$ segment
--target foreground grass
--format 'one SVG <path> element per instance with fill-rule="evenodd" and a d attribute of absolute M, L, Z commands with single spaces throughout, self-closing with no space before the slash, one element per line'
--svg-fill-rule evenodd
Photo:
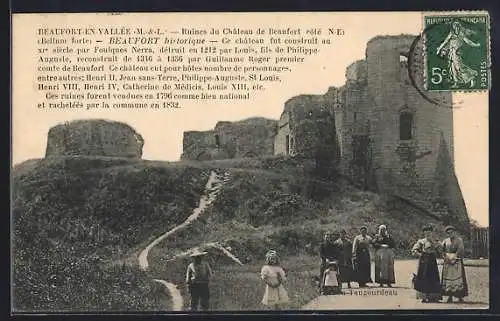
<path fill-rule="evenodd" d="M 214 276 L 210 286 L 210 309 L 217 311 L 239 311 L 262 310 L 267 308 L 261 304 L 262 297 L 264 293 L 265 286 L 260 277 L 260 273 L 261 265 L 255 264 L 240 266 L 230 262 L 227 258 L 217 257 L 212 256 L 211 261 L 214 271 Z M 285 308 L 290 309 L 298 309 L 318 295 L 318 291 L 312 281 L 313 275 L 317 274 L 316 267 L 311 264 L 307 266 L 302 266 L 297 269 L 294 265 L 295 257 L 284 261 L 282 266 L 291 268 L 287 270 L 287 281 L 285 286 L 289 294 L 290 302 Z M 184 273 L 186 268 L 189 263 L 189 259 L 180 259 L 175 261 L 161 264 L 154 264 L 154 272 L 152 272 L 156 278 L 164 279 L 177 285 L 184 299 L 185 310 L 189 307 L 189 294 L 184 283 Z"/>
<path fill-rule="evenodd" d="M 213 310 L 260 310 L 265 309 L 261 302 L 265 287 L 264 283 L 260 279 L 260 272 L 261 266 L 253 265 L 249 267 L 241 267 L 227 269 L 221 268 L 218 275 L 214 280 L 214 284 L 212 285 L 213 305 Z M 286 286 L 290 299 L 290 304 L 285 308 L 292 309 L 298 309 L 318 295 L 317 289 L 311 281 L 315 271 L 296 271 L 288 271 Z"/>

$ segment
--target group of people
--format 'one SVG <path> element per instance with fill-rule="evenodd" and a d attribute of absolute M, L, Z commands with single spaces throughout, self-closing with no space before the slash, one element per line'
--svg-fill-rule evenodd
<path fill-rule="evenodd" d="M 392 237 L 388 232 L 386 225 L 380 225 L 378 232 L 374 237 L 368 235 L 366 226 L 360 227 L 360 234 L 355 237 L 352 242 L 347 239 L 345 230 L 340 231 L 340 235 L 337 239 L 332 232 L 325 233 L 324 241 L 320 247 L 321 265 L 319 276 L 323 276 L 328 261 L 335 260 L 338 264 L 338 273 L 340 286 L 345 282 L 350 289 L 350 282 L 357 282 L 360 287 L 366 287 L 366 283 L 373 283 L 371 276 L 371 264 L 370 247 L 374 248 L 375 280 L 381 287 L 386 286 L 391 287 L 395 282 L 394 259 L 394 251 L 395 243 Z M 457 297 L 459 302 L 463 302 L 463 298 L 468 295 L 468 287 L 463 263 L 464 249 L 463 239 L 458 236 L 454 226 L 446 226 L 445 231 L 450 236 L 441 242 L 434 241 L 432 237 L 433 227 L 428 225 L 423 228 L 424 237 L 418 240 L 412 248 L 412 254 L 419 258 L 418 270 L 413 279 L 413 285 L 418 297 L 424 303 L 439 302 L 443 296 L 448 296 L 447 302 L 453 302 L 453 297 Z M 438 257 L 443 257 L 443 264 L 442 277 L 440 278 L 437 262 Z"/>
<path fill-rule="evenodd" d="M 453 226 L 447 226 L 444 231 L 450 236 L 439 243 L 434 241 L 432 237 L 433 230 L 432 226 L 425 226 L 423 229 L 424 237 L 416 242 L 412 249 L 412 253 L 419 258 L 418 270 L 413 280 L 414 288 L 417 292 L 418 296 L 424 303 L 433 302 L 439 302 L 444 296 L 448 296 L 447 302 L 452 302 L 454 297 L 458 298 L 458 302 L 463 302 L 463 298 L 468 296 L 468 288 L 463 260 L 464 252 L 464 246 L 463 239 L 458 236 L 456 230 Z M 438 256 L 443 258 L 443 268 L 441 281 L 440 279 L 437 261 Z"/>
<path fill-rule="evenodd" d="M 352 242 L 347 238 L 347 234 L 345 230 L 340 231 L 338 238 L 330 231 L 325 233 L 323 242 L 320 247 L 321 266 L 320 269 L 320 277 L 322 277 L 329 261 L 334 261 L 338 262 L 338 275 L 340 285 L 346 282 L 349 289 L 351 286 L 351 282 L 357 282 L 360 287 L 366 287 L 368 283 L 373 283 L 371 275 L 371 264 L 370 247 L 375 248 L 375 282 L 382 286 L 386 285 L 390 287 L 395 283 L 394 262 L 394 254 L 393 249 L 395 245 L 392 236 L 389 234 L 385 225 L 381 225 L 377 234 L 373 237 L 367 234 L 367 227 L 363 225 L 360 229 L 360 234 L 355 237 Z"/>
<path fill-rule="evenodd" d="M 355 237 L 352 242 L 348 239 L 346 231 L 342 230 L 338 236 L 331 232 L 325 233 L 323 242 L 320 246 L 321 266 L 319 276 L 323 276 L 325 271 L 328 267 L 328 262 L 335 261 L 338 267 L 338 281 L 340 289 L 343 283 L 347 283 L 347 287 L 351 288 L 351 282 L 357 282 L 360 288 L 366 287 L 368 283 L 373 283 L 371 275 L 371 262 L 370 247 L 375 250 L 374 262 L 375 266 L 374 282 L 380 285 L 390 287 L 395 284 L 394 255 L 395 242 L 389 233 L 385 225 L 380 225 L 377 234 L 373 236 L 368 235 L 366 226 L 360 227 L 360 234 Z M 464 247 L 463 239 L 456 235 L 456 229 L 452 226 L 447 226 L 445 230 L 449 237 L 441 242 L 435 242 L 431 236 L 433 231 L 432 226 L 424 226 L 423 231 L 424 237 L 418 240 L 412 248 L 412 253 L 419 258 L 418 268 L 413 280 L 413 285 L 418 297 L 425 303 L 441 301 L 443 296 L 448 296 L 447 302 L 452 302 L 455 296 L 461 303 L 464 297 L 468 295 L 468 287 L 463 263 Z M 277 309 L 289 302 L 288 293 L 284 286 L 286 279 L 285 273 L 280 264 L 277 252 L 270 249 L 266 254 L 265 263 L 261 269 L 260 276 L 265 285 L 262 303 L 266 306 Z M 198 310 L 199 304 L 202 310 L 208 310 L 209 304 L 209 291 L 208 284 L 213 272 L 209 265 L 201 259 L 207 252 L 197 252 L 192 255 L 194 261 L 187 267 L 186 280 L 191 297 L 191 310 Z M 443 271 L 440 279 L 437 261 L 439 257 L 443 257 Z"/>

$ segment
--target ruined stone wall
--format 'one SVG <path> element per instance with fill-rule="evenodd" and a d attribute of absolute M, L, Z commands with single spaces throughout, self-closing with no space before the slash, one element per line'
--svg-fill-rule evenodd
<path fill-rule="evenodd" d="M 433 180 L 433 195 L 435 203 L 442 208 L 444 213 L 447 215 L 445 224 L 452 224 L 466 232 L 469 227 L 469 222 L 465 204 L 457 177 L 456 177 L 453 164 L 453 160 L 449 152 L 446 138 L 441 134 L 437 156 L 435 170 Z"/>
<path fill-rule="evenodd" d="M 335 119 L 335 123 L 336 133 L 339 150 L 338 149 L 339 159 L 339 170 L 346 172 L 347 166 L 345 159 L 349 158 L 349 150 L 347 147 L 348 142 L 350 138 L 349 128 L 347 125 L 348 113 L 345 107 L 345 102 L 346 88 L 347 87 L 343 86 L 339 88 L 332 88 L 331 92 L 332 92 L 329 100 L 333 102 L 332 106 Z"/>
<path fill-rule="evenodd" d="M 363 180 L 365 175 L 364 172 L 368 167 L 368 160 L 361 163 L 355 159 L 359 153 L 359 147 L 355 146 L 359 141 L 359 136 L 368 136 L 370 131 L 371 106 L 367 88 L 367 65 L 365 61 L 360 61 L 356 61 L 347 67 L 346 72 L 346 83 L 343 88 L 344 92 L 342 102 L 343 104 L 342 123 L 341 127 L 336 128 L 341 133 L 342 141 L 341 145 L 342 151 L 341 168 L 344 174 L 349 175 L 354 181 Z M 364 152 L 368 158 L 367 147 Z"/>
<path fill-rule="evenodd" d="M 453 114 L 451 108 L 436 105 L 424 98 L 412 84 L 408 72 L 409 51 L 416 37 L 408 35 L 375 37 L 367 43 L 365 60 L 356 61 L 346 68 L 346 84 L 339 88 L 331 87 L 325 95 L 304 95 L 293 97 L 286 102 L 275 143 L 275 154 L 286 154 L 287 134 L 291 143 L 290 154 L 306 154 L 311 157 L 311 150 L 330 150 L 331 155 L 338 153 L 341 159 L 338 167 L 342 173 L 366 188 L 373 189 L 383 194 L 396 195 L 409 198 L 427 208 L 438 200 L 448 206 L 452 219 L 467 223 L 467 213 L 460 188 L 454 172 L 453 151 Z M 425 93 L 428 97 L 445 105 L 451 105 L 451 93 Z M 336 139 L 327 143 L 323 140 L 328 126 Z M 422 89 L 423 75 L 418 72 L 413 76 Z M 421 54 L 422 47 L 416 47 L 415 56 Z"/>
<path fill-rule="evenodd" d="M 279 129 L 275 141 L 275 155 L 286 155 L 288 145 L 288 155 L 298 155 L 309 156 L 316 150 L 320 148 L 325 150 L 328 148 L 336 152 L 338 151 L 338 144 L 336 134 L 334 108 L 331 95 L 328 93 L 324 95 L 302 95 L 291 98 L 285 104 L 284 110 L 279 123 Z"/>
<path fill-rule="evenodd" d="M 287 155 L 286 145 L 291 143 L 290 138 L 291 134 L 289 120 L 290 120 L 290 116 L 289 112 L 285 111 L 282 114 L 278 123 L 277 133 L 274 140 L 274 155 Z M 294 155 L 295 151 L 293 140 L 292 143 L 289 147 L 288 154 Z"/>
<path fill-rule="evenodd" d="M 365 60 L 357 60 L 349 65 L 346 69 L 346 83 L 366 83 L 367 79 L 367 64 Z"/>
<path fill-rule="evenodd" d="M 193 131 L 184 133 L 183 142 L 183 153 L 180 159 L 202 160 L 268 156 L 274 154 L 274 139 L 277 129 L 277 121 L 263 118 L 252 118 L 236 122 L 218 122 L 213 130 L 207 131 Z"/>
<path fill-rule="evenodd" d="M 180 159 L 199 160 L 221 159 L 230 158 L 228 152 L 223 148 L 218 147 L 216 140 L 219 139 L 220 146 L 224 146 L 226 138 L 212 130 L 208 131 L 192 131 L 184 132 L 183 137 L 183 152 Z"/>
<path fill-rule="evenodd" d="M 136 132 L 133 128 L 123 123 L 104 120 L 79 120 L 62 124 L 51 128 L 48 133 L 46 152 L 46 157 L 55 156 L 83 155 L 92 156 L 99 156 L 122 157 L 141 158 L 144 141 L 141 135 Z"/>
<path fill-rule="evenodd" d="M 440 134 L 441 130 L 445 137 L 452 137 L 452 125 L 453 121 L 451 111 L 446 108 L 440 108 L 424 99 L 410 83 L 406 70 L 407 66 L 402 58 L 407 55 L 415 36 L 386 36 L 374 38 L 368 42 L 366 53 L 368 85 L 368 92 L 373 105 L 371 115 L 371 134 L 373 142 L 373 157 L 380 169 L 377 173 L 377 180 L 384 189 L 391 189 L 400 183 L 419 187 L 424 190 L 429 188 L 434 174 Z M 411 140 L 400 140 L 400 114 L 406 112 L 413 116 L 412 136 Z M 444 99 L 452 99 L 450 94 L 448 98 L 442 94 L 434 94 Z M 449 146 L 452 151 L 452 141 Z"/>
<path fill-rule="evenodd" d="M 220 133 L 224 140 L 223 144 L 232 146 L 231 150 L 234 150 L 234 158 L 265 156 L 273 155 L 274 149 L 274 137 L 276 133 L 277 121 L 261 118 L 251 118 L 241 121 L 232 123 L 224 122 L 218 123 L 215 127 L 215 132 Z"/>

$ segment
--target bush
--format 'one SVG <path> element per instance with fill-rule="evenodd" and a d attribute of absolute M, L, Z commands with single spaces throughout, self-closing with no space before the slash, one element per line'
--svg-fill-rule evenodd
<path fill-rule="evenodd" d="M 160 288 L 140 270 L 126 266 L 102 266 L 96 262 L 97 258 L 90 256 L 78 258 L 70 248 L 59 248 L 45 251 L 39 255 L 31 256 L 28 261 L 16 256 L 14 260 L 13 302 L 15 311 L 45 311 L 58 312 L 67 311 L 71 312 L 80 311 L 129 311 L 152 310 L 167 310 L 166 304 L 158 300 L 164 297 Z"/>
<path fill-rule="evenodd" d="M 234 219 L 257 227 L 269 224 L 278 225 L 285 225 L 304 220 L 306 218 L 316 217 L 322 213 L 326 213 L 330 203 L 330 198 L 324 201 L 316 201 L 309 198 L 302 186 L 307 186 L 306 181 L 303 177 L 289 176 L 281 176 L 277 177 L 263 173 L 257 174 L 250 172 L 234 172 L 231 181 L 222 187 L 219 196 L 214 202 L 210 212 L 217 215 L 210 215 L 216 217 L 219 223 Z"/>

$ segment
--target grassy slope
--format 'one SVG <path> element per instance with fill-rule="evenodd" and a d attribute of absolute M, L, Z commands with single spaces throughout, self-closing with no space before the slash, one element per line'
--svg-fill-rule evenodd
<path fill-rule="evenodd" d="M 182 285 L 186 260 L 166 264 L 165 259 L 175 252 L 209 241 L 219 241 L 231 246 L 234 253 L 246 263 L 242 268 L 217 255 L 214 264 L 217 273 L 212 288 L 213 309 L 259 309 L 263 286 L 257 277 L 265 253 L 270 247 L 278 250 L 289 273 L 289 288 L 293 307 L 299 307 L 317 294 L 310 277 L 318 271 L 317 253 L 321 236 L 324 230 L 345 228 L 351 238 L 355 235 L 359 226 L 366 223 L 372 234 L 379 224 L 387 224 L 398 245 L 398 257 L 408 256 L 408 246 L 420 236 L 420 229 L 429 219 L 388 209 L 376 194 L 360 191 L 340 182 L 329 185 L 311 178 L 300 162 L 284 159 L 248 159 L 230 161 L 167 163 L 104 158 L 81 158 L 77 157 L 29 162 L 14 169 L 15 266 L 15 307 L 22 310 L 158 310 L 169 308 L 157 298 L 164 292 L 143 273 L 130 266 L 125 274 L 118 266 L 98 264 L 106 257 L 116 258 L 136 251 L 157 236 L 183 221 L 196 205 L 211 168 L 224 168 L 232 173 L 231 181 L 222 187 L 219 197 L 201 218 L 189 228 L 166 240 L 151 252 L 151 275 Z M 100 237 L 90 237 L 92 228 L 100 229 Z M 54 274 L 56 281 L 46 279 Z"/>
<path fill-rule="evenodd" d="M 262 309 L 260 302 L 264 290 L 258 274 L 262 265 L 265 252 L 270 248 L 277 249 L 283 258 L 283 266 L 288 272 L 289 281 L 287 285 L 291 299 L 291 308 L 298 308 L 317 295 L 317 290 L 312 281 L 312 276 L 317 274 L 319 265 L 317 254 L 322 232 L 328 229 L 337 230 L 345 227 L 350 237 L 354 237 L 360 225 L 367 224 L 373 234 L 378 224 L 387 224 L 398 244 L 398 257 L 407 257 L 410 244 L 420 237 L 420 228 L 430 220 L 418 216 L 389 210 L 376 194 L 360 191 L 340 183 L 325 190 L 323 185 L 296 175 L 281 174 L 277 171 L 249 169 L 230 169 L 226 161 L 226 168 L 232 172 L 231 180 L 223 186 L 217 199 L 209 209 L 188 229 L 165 241 L 152 251 L 151 256 L 155 276 L 180 285 L 184 296 L 189 298 L 183 286 L 185 267 L 189 261 L 165 262 L 173 254 L 207 242 L 218 241 L 230 247 L 232 252 L 247 264 L 241 267 L 226 259 L 222 259 L 215 252 L 211 256 L 216 275 L 211 288 L 212 308 L 216 310 L 249 310 Z M 313 199 L 307 194 L 311 191 L 323 190 L 323 197 Z"/>
<path fill-rule="evenodd" d="M 17 165 L 13 171 L 13 194 L 14 256 L 13 265 L 14 309 L 22 311 L 74 311 L 103 310 L 107 311 L 146 310 L 166 310 L 164 289 L 136 268 L 102 263 L 119 258 L 163 229 L 177 225 L 185 219 L 191 209 L 195 207 L 206 181 L 208 171 L 175 165 L 109 158 L 82 158 L 74 157 L 49 159 Z"/>

